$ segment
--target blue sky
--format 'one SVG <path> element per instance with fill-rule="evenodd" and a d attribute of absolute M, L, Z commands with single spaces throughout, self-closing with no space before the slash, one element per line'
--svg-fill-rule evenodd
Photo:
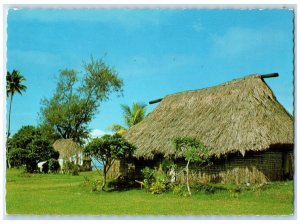
<path fill-rule="evenodd" d="M 111 123 L 118 123 L 123 124 L 120 104 L 132 104 L 132 102 L 147 102 L 175 92 L 202 88 L 212 86 L 251 74 L 259 73 L 261 74 L 277 72 L 281 75 L 277 78 L 266 80 L 280 103 L 291 113 L 293 113 L 293 10 L 202 10 L 196 9 L 180 10 L 131 9 L 77 10 L 65 10 L 24 9 L 20 10 L 9 10 L 7 21 L 7 70 L 18 69 L 27 79 L 26 84 L 28 89 L 22 96 L 16 95 L 13 102 L 11 130 L 13 134 L 24 125 L 37 125 L 41 99 L 45 97 L 51 97 L 55 89 L 57 77 L 60 69 L 71 68 L 82 71 L 81 66 L 83 61 L 89 61 L 91 54 L 95 58 L 101 58 L 109 65 L 115 68 L 120 76 L 124 81 L 124 96 L 119 98 L 112 93 L 110 100 L 101 104 L 97 115 L 90 124 L 90 129 L 97 133 L 104 131 Z M 158 104 L 147 106 L 149 113 Z"/>

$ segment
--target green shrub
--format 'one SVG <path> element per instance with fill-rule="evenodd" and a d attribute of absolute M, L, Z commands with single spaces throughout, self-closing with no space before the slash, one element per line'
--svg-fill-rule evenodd
<path fill-rule="evenodd" d="M 152 183 L 151 187 L 149 188 L 151 189 L 149 189 L 152 194 L 160 194 L 164 192 L 166 192 L 167 188 L 165 183 L 159 181 L 155 181 L 157 182 Z"/>
<path fill-rule="evenodd" d="M 174 185 L 173 189 L 173 193 L 178 195 L 182 195 L 181 196 L 185 193 L 185 189 L 186 187 L 184 185 L 180 184 L 176 185 Z"/>
<path fill-rule="evenodd" d="M 92 192 L 99 191 L 101 190 L 101 187 L 103 183 L 103 180 L 101 179 L 94 179 L 90 181 L 89 182 L 88 186 L 89 186 Z"/>
<path fill-rule="evenodd" d="M 46 162 L 42 165 L 42 172 L 44 173 L 48 173 L 49 171 L 49 166 L 48 161 Z"/>
<path fill-rule="evenodd" d="M 102 179 L 92 179 L 92 180 L 90 179 L 86 176 L 84 176 L 83 186 L 89 189 L 93 192 L 100 191 L 101 189 L 102 183 L 103 183 Z"/>
<path fill-rule="evenodd" d="M 28 151 L 25 150 L 20 148 L 13 148 L 7 155 L 10 161 L 12 167 L 19 167 L 25 164 L 27 156 L 28 156 Z"/>
<path fill-rule="evenodd" d="M 144 179 L 143 182 L 146 190 L 148 191 L 152 183 L 155 181 L 154 174 L 155 171 L 152 169 L 148 167 L 146 167 L 141 170 L 141 171 L 143 175 Z"/>
<path fill-rule="evenodd" d="M 101 188 L 103 181 L 98 179 L 94 179 L 96 180 L 92 180 L 90 183 L 91 189 L 91 191 L 95 192 L 93 191 L 99 191 Z"/>
<path fill-rule="evenodd" d="M 62 169 L 63 171 L 63 173 L 68 174 L 75 175 L 79 175 L 79 165 L 75 164 L 74 163 L 74 162 L 69 161 L 65 161 Z"/>
<path fill-rule="evenodd" d="M 38 168 L 35 155 L 34 153 L 28 153 L 26 160 L 26 172 L 33 173 L 38 171 Z"/>
<path fill-rule="evenodd" d="M 109 181 L 107 186 L 110 188 L 113 188 L 115 190 L 126 190 L 137 186 L 135 182 L 131 179 L 125 177 L 121 177 L 119 178 L 118 178 L 114 180 Z"/>
<path fill-rule="evenodd" d="M 48 162 L 49 164 L 49 169 L 51 173 L 57 173 L 60 167 L 58 160 L 54 159 L 50 159 Z"/>
<path fill-rule="evenodd" d="M 166 173 L 172 168 L 176 169 L 176 164 L 173 164 L 175 163 L 171 160 L 166 159 L 162 161 L 162 170 Z"/>
<path fill-rule="evenodd" d="M 154 171 L 154 174 L 153 174 L 155 181 L 162 182 L 162 183 L 166 183 L 170 182 L 169 177 L 166 173 L 161 170 Z"/>

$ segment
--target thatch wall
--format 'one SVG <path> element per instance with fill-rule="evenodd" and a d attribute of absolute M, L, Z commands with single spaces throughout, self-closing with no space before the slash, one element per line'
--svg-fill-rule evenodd
<path fill-rule="evenodd" d="M 240 152 L 243 156 L 248 151 L 263 151 L 268 150 L 271 145 L 282 144 L 293 144 L 293 118 L 276 99 L 273 93 L 260 75 L 252 75 L 244 78 L 225 83 L 221 85 L 209 88 L 191 91 L 187 91 L 165 96 L 158 106 L 141 122 L 129 129 L 124 136 L 129 142 L 136 146 L 137 149 L 134 155 L 137 158 L 153 159 L 156 154 L 162 154 L 166 157 L 173 157 L 175 149 L 171 141 L 176 137 L 192 137 L 201 141 L 210 149 L 211 155 L 219 157 L 231 153 Z"/>
<path fill-rule="evenodd" d="M 287 151 L 280 150 L 279 148 L 264 152 L 248 152 L 243 157 L 239 152 L 228 155 L 225 157 L 211 159 L 212 164 L 208 166 L 207 165 L 201 166 L 195 163 L 191 163 L 189 167 L 189 178 L 190 182 L 197 182 L 206 183 L 210 182 L 217 183 L 229 183 L 242 184 L 251 183 L 249 184 L 263 183 L 271 181 L 278 181 L 293 178 L 294 162 L 294 158 L 291 144 L 286 147 Z M 164 159 L 161 157 L 154 160 L 120 160 L 122 161 L 117 160 L 107 175 L 111 178 L 116 178 L 120 176 L 126 176 L 133 179 L 142 180 L 143 178 L 141 170 L 147 166 L 153 169 L 161 169 L 161 164 Z M 183 159 L 178 159 L 174 161 L 177 166 L 176 181 L 183 183 L 187 180 L 184 172 L 182 172 L 186 165 L 186 161 Z"/>
<path fill-rule="evenodd" d="M 292 152 L 269 151 L 265 152 L 252 153 L 248 155 L 243 156 L 239 153 L 226 159 L 219 160 L 214 162 L 211 166 L 200 167 L 196 164 L 192 164 L 190 168 L 191 170 L 189 177 L 191 182 L 197 182 L 206 183 L 210 182 L 221 183 L 227 183 L 244 184 L 249 183 L 253 184 L 258 183 L 263 183 L 273 181 L 278 181 L 293 177 L 293 167 L 288 167 L 288 169 L 285 173 L 284 164 L 289 163 L 290 166 L 293 162 L 293 157 Z M 177 177 L 177 182 L 184 182 L 186 177 L 182 174 Z M 183 163 L 183 161 L 178 161 L 178 166 L 182 168 L 187 163 Z M 287 155 L 288 159 L 284 157 Z"/>
<path fill-rule="evenodd" d="M 113 164 L 110 168 L 107 174 L 107 177 L 113 179 L 117 178 L 121 176 L 132 177 L 133 179 L 136 177 L 135 174 L 136 170 L 135 169 L 134 161 L 125 159 L 117 160 L 119 159 L 115 160 Z"/>

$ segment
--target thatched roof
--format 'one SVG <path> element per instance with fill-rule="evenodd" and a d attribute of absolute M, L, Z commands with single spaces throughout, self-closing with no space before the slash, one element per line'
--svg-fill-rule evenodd
<path fill-rule="evenodd" d="M 57 139 L 53 144 L 53 148 L 57 151 L 58 151 L 60 155 L 59 158 L 62 159 L 68 159 L 73 156 L 83 151 L 79 144 L 75 143 L 72 139 Z"/>
<path fill-rule="evenodd" d="M 165 96 L 158 106 L 141 122 L 129 129 L 124 136 L 127 140 L 137 147 L 135 155 L 138 158 L 142 157 L 148 159 L 152 158 L 156 154 L 162 154 L 166 156 L 174 155 L 174 146 L 172 142 L 173 138 L 178 137 L 193 137 L 204 143 L 211 151 L 211 155 L 219 156 L 223 154 L 231 153 L 239 151 L 244 155 L 246 151 L 260 151 L 267 150 L 271 145 L 286 144 L 293 144 L 293 118 L 276 99 L 273 93 L 260 75 L 251 75 L 244 78 L 231 81 L 214 87 L 191 91 L 182 92 Z"/>

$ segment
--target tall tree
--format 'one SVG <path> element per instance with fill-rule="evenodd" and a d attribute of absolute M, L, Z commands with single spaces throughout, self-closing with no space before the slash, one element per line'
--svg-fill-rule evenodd
<path fill-rule="evenodd" d="M 121 93 L 122 91 L 123 81 L 118 76 L 117 72 L 112 68 L 108 66 L 101 60 L 95 60 L 91 57 L 91 62 L 83 64 L 83 78 L 79 77 L 78 72 L 72 69 L 61 70 L 56 90 L 52 98 L 42 100 L 41 117 L 42 124 L 52 128 L 61 138 L 70 138 L 79 143 L 83 143 L 83 140 L 88 137 L 88 125 L 96 113 L 101 102 L 109 99 L 109 95 L 113 92 Z"/>
<path fill-rule="evenodd" d="M 8 121 L 7 136 L 6 143 L 6 147 L 7 155 L 9 152 L 9 143 L 10 131 L 11 117 L 12 105 L 13 97 L 15 93 L 18 93 L 22 95 L 22 92 L 26 91 L 27 87 L 21 83 L 25 82 L 23 81 L 26 81 L 25 77 L 18 71 L 17 70 L 13 70 L 11 74 L 8 70 L 7 72 L 6 79 L 6 88 L 7 98 L 9 98 L 9 104 Z M 7 166 L 10 167 L 10 163 L 8 157 L 7 160 Z"/>
<path fill-rule="evenodd" d="M 123 112 L 124 124 L 125 122 L 126 127 L 123 126 L 118 124 L 113 124 L 107 128 L 117 133 L 122 135 L 123 134 L 131 127 L 136 124 L 140 122 L 145 118 L 146 114 L 146 104 L 142 103 L 137 103 L 133 102 L 131 109 L 128 105 L 121 105 Z"/>

